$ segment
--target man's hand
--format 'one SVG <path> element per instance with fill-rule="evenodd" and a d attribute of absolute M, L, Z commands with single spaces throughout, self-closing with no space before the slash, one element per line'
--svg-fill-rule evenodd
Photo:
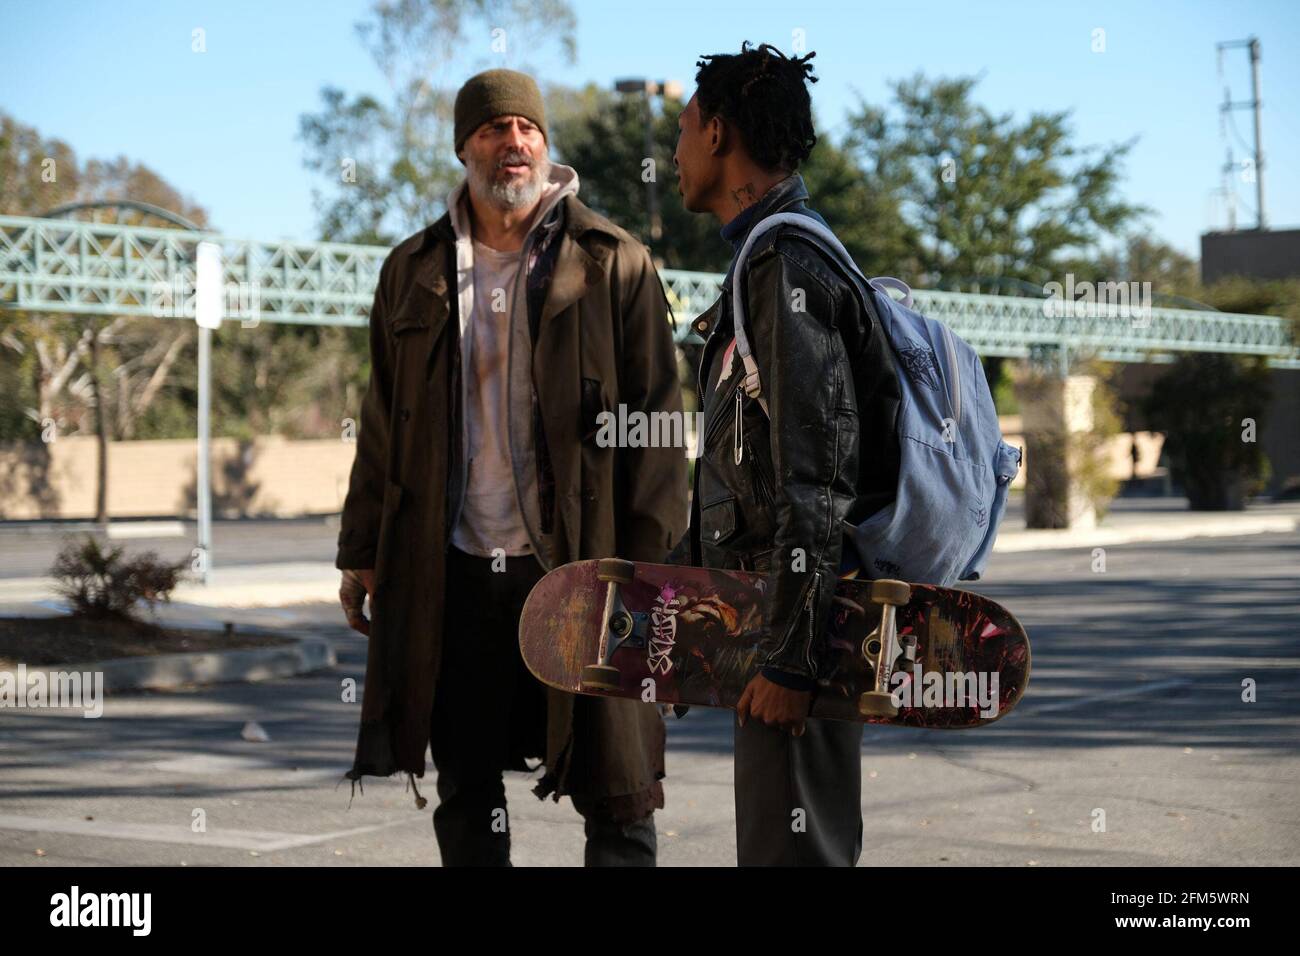
<path fill-rule="evenodd" d="M 811 693 L 783 687 L 770 681 L 758 673 L 747 685 L 737 705 L 738 721 L 742 727 L 750 715 L 771 726 L 791 731 L 794 736 L 802 736 L 805 729 L 804 721 L 810 709 Z"/>
<path fill-rule="evenodd" d="M 373 611 L 374 569 L 352 570 L 342 571 L 342 580 L 339 592 L 340 601 L 350 627 L 368 637 L 370 633 L 370 623 L 363 613 L 363 605 L 367 596 L 371 597 Z"/>

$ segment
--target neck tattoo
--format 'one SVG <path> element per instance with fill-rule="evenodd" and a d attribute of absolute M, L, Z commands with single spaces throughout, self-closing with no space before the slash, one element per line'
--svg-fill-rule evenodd
<path fill-rule="evenodd" d="M 731 194 L 737 205 L 738 211 L 742 211 L 749 206 L 754 204 L 758 199 L 753 183 L 751 181 L 736 189 L 731 190 Z"/>

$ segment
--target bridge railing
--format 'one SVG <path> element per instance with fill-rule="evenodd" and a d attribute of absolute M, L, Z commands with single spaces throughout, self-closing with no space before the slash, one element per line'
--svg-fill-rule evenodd
<path fill-rule="evenodd" d="M 261 241 L 186 230 L 0 215 L 0 308 L 75 314 L 192 317 L 196 248 L 201 241 L 221 247 L 228 316 L 249 325 L 265 322 L 365 326 L 385 247 L 325 242 Z M 916 308 L 946 323 L 982 354 L 1021 358 L 1042 347 L 1094 352 L 1111 361 L 1167 361 L 1176 351 L 1205 351 L 1268 356 L 1272 365 L 1300 369 L 1300 357 L 1289 320 L 1277 317 L 1170 308 L 1119 309 L 1031 297 L 914 290 Z M 665 270 L 661 274 L 676 319 L 676 337 L 681 342 L 695 336 L 689 322 L 716 299 L 722 277 L 713 273 Z"/>
<path fill-rule="evenodd" d="M 0 304 L 10 308 L 78 314 L 187 318 L 193 315 L 196 250 L 201 241 L 220 246 L 228 316 L 250 322 L 364 325 L 386 248 L 351 244 L 251 240 L 177 229 L 0 216 Z"/>

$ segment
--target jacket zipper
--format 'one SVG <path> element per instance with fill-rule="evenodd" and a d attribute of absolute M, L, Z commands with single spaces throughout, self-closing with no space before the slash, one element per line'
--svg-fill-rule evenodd
<path fill-rule="evenodd" d="M 713 418 L 708 422 L 700 449 L 701 455 L 710 444 L 726 421 L 729 413 L 726 409 L 726 403 L 730 401 L 733 393 L 739 388 L 741 383 L 738 381 L 724 401 L 715 412 Z"/>
<path fill-rule="evenodd" d="M 819 572 L 813 571 L 813 582 L 809 589 L 808 595 L 805 601 L 803 612 L 808 619 L 809 637 L 806 647 L 805 662 L 810 673 L 813 673 L 812 654 L 812 649 L 816 636 L 813 608 L 813 603 L 817 594 L 820 579 Z"/>
<path fill-rule="evenodd" d="M 813 571 L 803 604 L 803 614 L 808 616 L 809 640 L 805 652 L 805 662 L 811 674 L 813 670 L 812 661 L 812 644 L 816 637 L 811 611 L 814 599 L 820 580 L 820 571 Z M 788 644 L 795 631 L 792 627 L 782 642 L 767 658 L 769 662 L 782 653 Z"/>

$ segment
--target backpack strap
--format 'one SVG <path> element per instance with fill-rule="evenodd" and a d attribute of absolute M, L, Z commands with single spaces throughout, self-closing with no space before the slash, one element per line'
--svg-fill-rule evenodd
<path fill-rule="evenodd" d="M 880 276 L 869 279 L 869 284 L 878 290 L 884 292 L 889 289 L 893 289 L 902 293 L 902 305 L 907 308 L 913 308 L 913 299 L 910 287 L 903 281 L 897 278 L 888 276 Z"/>
<path fill-rule="evenodd" d="M 903 281 L 892 277 L 880 277 L 868 280 L 837 237 L 817 219 L 804 214 L 784 212 L 769 216 L 759 221 L 750 232 L 736 258 L 734 271 L 733 308 L 733 326 L 737 349 L 740 354 L 745 371 L 743 387 L 749 396 L 758 400 L 764 412 L 770 418 L 767 402 L 762 395 L 757 364 L 752 356 L 750 343 L 747 336 L 743 301 L 744 277 L 749 255 L 757 239 L 771 229 L 784 225 L 812 234 L 825 243 L 830 253 L 846 268 L 869 286 L 886 295 L 891 288 L 903 292 L 903 304 L 909 308 L 912 303 L 911 290 Z"/>

